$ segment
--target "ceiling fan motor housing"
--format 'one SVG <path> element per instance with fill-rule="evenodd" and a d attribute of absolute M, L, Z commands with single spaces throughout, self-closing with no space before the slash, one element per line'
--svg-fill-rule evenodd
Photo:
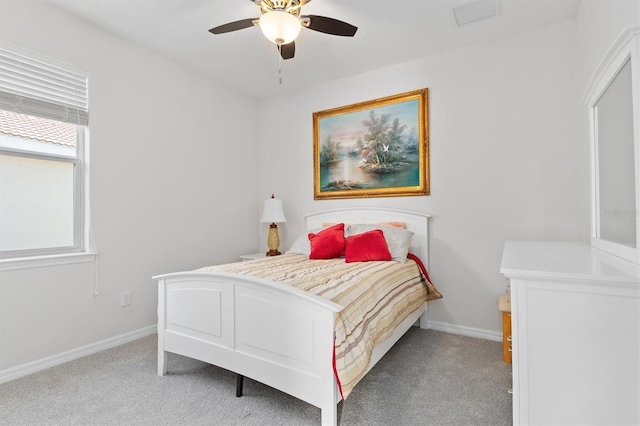
<path fill-rule="evenodd" d="M 261 8 L 261 13 L 264 14 L 273 11 L 280 11 L 288 13 L 296 17 L 299 17 L 300 13 L 301 4 L 300 0 L 255 0 L 255 3 Z"/>

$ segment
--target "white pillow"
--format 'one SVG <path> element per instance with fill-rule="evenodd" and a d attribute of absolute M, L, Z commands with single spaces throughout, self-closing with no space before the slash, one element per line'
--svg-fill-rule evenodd
<path fill-rule="evenodd" d="M 295 254 L 310 255 L 310 243 L 306 234 L 299 236 L 290 248 L 290 249 L 285 252 L 287 254 Z"/>
<path fill-rule="evenodd" d="M 405 229 L 389 226 L 383 226 L 371 224 L 352 224 L 345 231 L 347 237 L 376 229 L 381 229 L 393 260 L 403 263 L 406 261 L 413 232 Z"/>
<path fill-rule="evenodd" d="M 318 228 L 316 229 L 307 231 L 298 237 L 289 250 L 284 253 L 287 254 L 300 254 L 309 256 L 311 248 L 310 247 L 310 242 L 308 238 L 308 233 L 317 233 L 325 228 Z"/>

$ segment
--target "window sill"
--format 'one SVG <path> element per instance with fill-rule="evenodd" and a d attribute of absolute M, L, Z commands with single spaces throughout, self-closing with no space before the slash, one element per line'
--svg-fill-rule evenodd
<path fill-rule="evenodd" d="M 42 256 L 7 259 L 0 259 L 0 272 L 5 271 L 27 269 L 56 266 L 88 262 L 94 261 L 97 255 L 97 252 L 82 252 L 80 253 L 61 254 Z"/>

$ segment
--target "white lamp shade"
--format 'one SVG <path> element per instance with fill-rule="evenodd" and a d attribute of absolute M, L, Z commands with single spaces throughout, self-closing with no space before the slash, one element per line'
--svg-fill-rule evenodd
<path fill-rule="evenodd" d="M 283 45 L 294 41 L 300 32 L 301 28 L 300 20 L 295 16 L 283 11 L 276 10 L 268 12 L 262 15 L 259 20 L 259 25 L 265 37 L 274 43 Z"/>
<path fill-rule="evenodd" d="M 282 200 L 274 198 L 271 198 L 264 201 L 264 205 L 262 217 L 260 221 L 266 223 L 270 223 L 287 222 L 284 214 Z"/>

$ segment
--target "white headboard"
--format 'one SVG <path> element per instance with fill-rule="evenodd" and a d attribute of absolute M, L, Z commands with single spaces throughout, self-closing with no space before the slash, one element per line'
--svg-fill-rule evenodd
<path fill-rule="evenodd" d="M 429 215 L 423 213 L 391 209 L 379 208 L 346 208 L 314 213 L 305 216 L 307 230 L 317 229 L 322 227 L 324 223 L 367 224 L 393 221 L 406 223 L 406 228 L 414 233 L 411 241 L 410 252 L 418 256 L 428 269 L 429 256 L 428 248 L 429 244 L 428 223 Z"/>

